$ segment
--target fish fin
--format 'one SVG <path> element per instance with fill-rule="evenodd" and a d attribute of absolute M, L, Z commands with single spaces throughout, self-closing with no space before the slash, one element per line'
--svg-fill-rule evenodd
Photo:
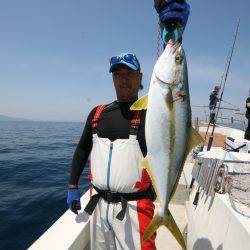
<path fill-rule="evenodd" d="M 151 169 L 150 168 L 147 157 L 147 155 L 140 163 L 140 167 L 145 169 L 147 170 Z"/>
<path fill-rule="evenodd" d="M 147 228 L 146 231 L 143 236 L 143 242 L 144 242 L 150 238 L 156 231 L 161 225 L 165 225 L 169 230 L 183 249 L 186 249 L 186 244 L 182 234 L 175 221 L 169 210 L 168 209 L 167 216 L 164 218 L 160 217 L 159 214 L 156 214 Z"/>
<path fill-rule="evenodd" d="M 163 218 L 158 214 L 156 214 L 151 221 L 143 235 L 143 242 L 147 241 L 156 231 L 163 223 Z"/>
<path fill-rule="evenodd" d="M 172 111 L 173 109 L 173 98 L 172 91 L 170 90 L 167 95 L 164 96 L 164 98 L 167 108 L 168 106 L 169 111 Z"/>
<path fill-rule="evenodd" d="M 192 127 L 191 126 L 189 140 L 187 150 L 187 156 L 191 150 L 195 147 L 200 144 L 203 144 L 204 142 L 204 140 L 200 134 Z"/>
<path fill-rule="evenodd" d="M 147 156 L 140 162 L 140 167 L 146 169 L 147 172 L 152 182 L 152 184 L 156 193 L 157 198 L 156 196 L 156 198 L 158 202 L 160 202 L 159 193 L 157 189 L 156 183 L 153 177 L 150 167 Z"/>
<path fill-rule="evenodd" d="M 172 215 L 168 209 L 168 214 L 167 218 L 164 222 L 163 224 L 168 228 L 177 241 L 181 246 L 184 249 L 186 249 L 186 244 L 183 236 L 181 232 Z"/>
<path fill-rule="evenodd" d="M 183 169 L 187 156 L 187 153 L 184 158 L 183 163 L 178 174 L 176 181 L 174 185 L 173 190 L 170 196 L 169 200 L 171 200 L 173 197 L 177 189 L 179 182 Z"/>
<path fill-rule="evenodd" d="M 188 155 L 192 149 L 193 148 L 198 145 L 205 142 L 204 141 L 204 140 L 196 130 L 192 127 L 191 127 L 189 140 L 186 152 L 184 157 L 183 162 L 178 174 L 176 182 L 173 188 L 173 190 L 170 196 L 170 201 L 174 195 L 178 185 L 180 177 L 182 173 L 184 165 Z"/>
<path fill-rule="evenodd" d="M 143 96 L 135 102 L 134 102 L 130 108 L 130 110 L 145 110 L 147 109 L 148 101 L 148 95 L 145 95 Z"/>

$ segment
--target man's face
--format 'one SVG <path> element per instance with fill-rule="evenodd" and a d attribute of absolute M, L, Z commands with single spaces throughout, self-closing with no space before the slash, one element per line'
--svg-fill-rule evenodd
<path fill-rule="evenodd" d="M 220 89 L 219 87 L 218 87 L 213 90 L 217 93 L 219 93 Z"/>
<path fill-rule="evenodd" d="M 139 88 L 141 83 L 142 77 L 142 73 L 141 73 L 121 64 L 118 64 L 115 68 L 112 74 L 117 96 L 118 101 L 129 101 L 133 100 L 138 97 Z"/>

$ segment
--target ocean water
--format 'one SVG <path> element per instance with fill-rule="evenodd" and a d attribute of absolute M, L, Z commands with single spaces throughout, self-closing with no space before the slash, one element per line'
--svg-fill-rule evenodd
<path fill-rule="evenodd" d="M 68 209 L 66 201 L 67 197 L 67 187 L 73 154 L 82 132 L 84 124 L 80 123 L 35 122 L 0 122 L 0 249 L 26 249 L 41 235 Z M 81 193 L 84 193 L 89 187 L 90 183 L 87 177 L 89 172 L 89 168 L 87 165 L 80 180 Z"/>

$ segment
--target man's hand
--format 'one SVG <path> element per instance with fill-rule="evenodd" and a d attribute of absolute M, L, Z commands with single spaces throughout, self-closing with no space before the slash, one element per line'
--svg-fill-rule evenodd
<path fill-rule="evenodd" d="M 154 0 L 155 2 L 155 8 L 157 11 L 159 15 L 159 19 L 162 26 L 167 29 L 168 32 L 171 32 L 176 28 L 177 24 L 180 24 L 184 31 L 189 15 L 190 11 L 190 7 L 186 0 Z"/>
<path fill-rule="evenodd" d="M 68 206 L 72 212 L 75 212 L 73 213 L 78 214 L 78 210 L 81 210 L 80 196 L 79 192 L 77 188 L 68 188 L 68 193 L 67 202 Z"/>

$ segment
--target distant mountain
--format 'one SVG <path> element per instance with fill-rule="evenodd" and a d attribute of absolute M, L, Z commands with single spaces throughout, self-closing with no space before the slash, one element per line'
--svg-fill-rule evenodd
<path fill-rule="evenodd" d="M 18 118 L 6 116 L 4 115 L 0 115 L 0 122 L 3 121 L 33 121 L 31 120 L 22 118 Z"/>

